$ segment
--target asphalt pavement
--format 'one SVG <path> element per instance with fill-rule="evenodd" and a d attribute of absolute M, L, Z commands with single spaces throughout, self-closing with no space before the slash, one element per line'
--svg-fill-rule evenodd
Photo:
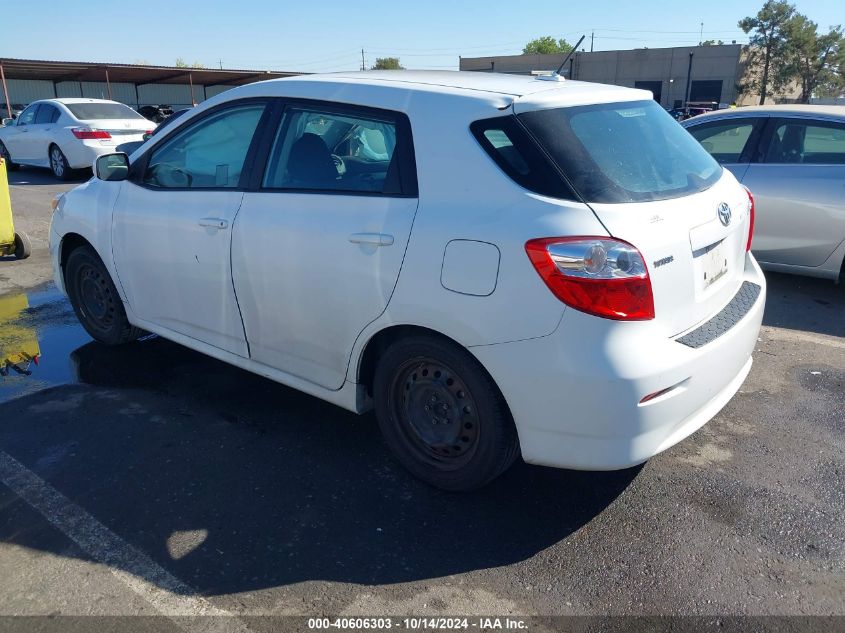
<path fill-rule="evenodd" d="M 372 415 L 359 416 L 155 337 L 116 350 L 93 343 L 77 323 L 66 301 L 52 288 L 45 250 L 50 198 L 60 189 L 46 172 L 25 169 L 13 174 L 12 199 L 19 224 L 33 234 L 36 254 L 25 262 L 0 261 L 0 302 L 25 295 L 26 304 L 1 327 L 36 338 L 43 356 L 30 375 L 0 377 L 0 615 L 96 615 L 237 616 L 247 629 L 261 629 L 246 618 L 257 615 L 742 615 L 845 615 L 845 288 L 823 281 L 770 273 L 766 314 L 749 379 L 726 408 L 699 432 L 642 466 L 618 472 L 577 472 L 519 464 L 485 489 L 469 494 L 445 494 L 413 479 L 388 455 Z"/>

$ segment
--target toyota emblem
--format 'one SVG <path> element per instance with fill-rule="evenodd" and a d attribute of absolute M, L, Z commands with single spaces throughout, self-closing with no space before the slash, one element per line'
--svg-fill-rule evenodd
<path fill-rule="evenodd" d="M 719 219 L 724 226 L 728 226 L 731 221 L 732 212 L 728 204 L 723 202 L 717 207 L 717 212 Z"/>

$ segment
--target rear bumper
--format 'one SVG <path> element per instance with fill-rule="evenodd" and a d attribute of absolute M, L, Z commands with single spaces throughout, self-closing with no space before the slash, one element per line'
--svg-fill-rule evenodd
<path fill-rule="evenodd" d="M 101 139 L 82 140 L 67 143 L 62 149 L 69 164 L 72 169 L 91 168 L 95 160 L 102 155 L 116 152 L 118 145 L 130 141 L 143 140 L 143 134 L 134 136 L 128 135 L 119 139 Z"/>
<path fill-rule="evenodd" d="M 739 389 L 750 370 L 765 303 L 765 281 L 757 262 L 748 254 L 742 280 L 761 286 L 759 295 L 744 315 L 719 337 L 696 349 L 665 336 L 653 322 L 617 322 L 599 319 L 568 308 L 557 331 L 546 338 L 471 348 L 499 385 L 514 415 L 524 461 L 550 466 L 589 470 L 614 470 L 636 465 L 681 441 L 714 417 Z M 666 389 L 671 390 L 645 403 L 640 402 L 645 396 Z"/>

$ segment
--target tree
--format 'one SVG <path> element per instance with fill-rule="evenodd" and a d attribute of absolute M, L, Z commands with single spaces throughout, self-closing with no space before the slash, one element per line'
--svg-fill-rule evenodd
<path fill-rule="evenodd" d="M 400 63 L 400 59 L 396 57 L 386 57 L 384 58 L 377 58 L 372 69 L 377 70 L 401 70 L 405 68 Z"/>
<path fill-rule="evenodd" d="M 185 68 L 202 69 L 206 67 L 204 65 L 196 61 L 191 64 L 186 63 L 183 58 L 179 57 L 181 58 L 177 58 L 174 65 L 178 68 Z"/>
<path fill-rule="evenodd" d="M 709 39 L 711 40 L 705 40 L 698 45 L 703 46 L 724 45 L 724 41 L 720 40 L 715 40 Z"/>
<path fill-rule="evenodd" d="M 752 71 L 749 78 L 743 85 L 744 91 L 759 91 L 760 95 L 759 105 L 763 105 L 770 94 L 780 92 L 789 81 L 788 62 L 788 33 L 790 22 L 795 15 L 795 7 L 784 0 L 768 0 L 755 17 L 747 17 L 739 21 L 738 26 L 746 33 L 752 33 L 749 43 L 749 67 Z"/>
<path fill-rule="evenodd" d="M 556 54 L 567 53 L 574 47 L 563 38 L 557 40 L 551 36 L 544 36 L 528 42 L 523 49 L 523 54 Z"/>
<path fill-rule="evenodd" d="M 797 80 L 801 87 L 800 103 L 808 103 L 818 88 L 825 92 L 834 93 L 845 84 L 845 40 L 841 26 L 834 26 L 827 34 L 818 35 L 817 24 L 810 20 L 805 15 L 798 14 L 791 20 L 788 30 L 788 66 L 786 72 Z"/>

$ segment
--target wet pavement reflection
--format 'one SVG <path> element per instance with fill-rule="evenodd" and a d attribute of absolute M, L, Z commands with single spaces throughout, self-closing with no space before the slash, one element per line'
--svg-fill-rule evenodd
<path fill-rule="evenodd" d="M 0 402 L 35 392 L 50 386 L 79 382 L 78 370 L 72 352 L 92 340 L 78 322 L 68 301 L 52 284 L 28 293 L 0 295 L 0 386 Z"/>

